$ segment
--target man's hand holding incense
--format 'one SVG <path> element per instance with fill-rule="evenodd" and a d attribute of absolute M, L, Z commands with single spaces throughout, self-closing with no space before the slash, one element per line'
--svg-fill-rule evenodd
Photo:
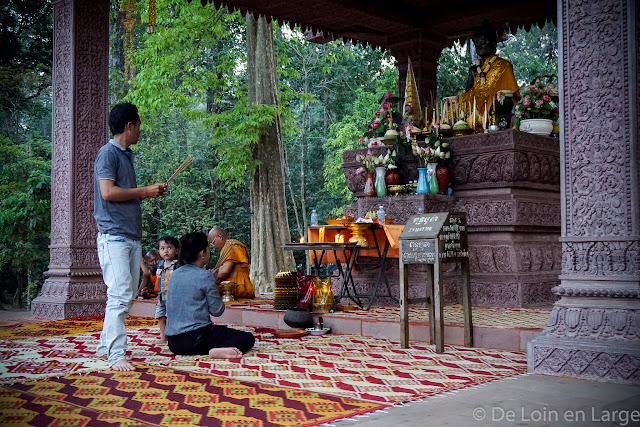
<path fill-rule="evenodd" d="M 158 183 L 145 187 L 144 186 L 145 194 L 143 198 L 156 198 L 165 195 L 167 190 L 167 184 L 165 183 Z"/>

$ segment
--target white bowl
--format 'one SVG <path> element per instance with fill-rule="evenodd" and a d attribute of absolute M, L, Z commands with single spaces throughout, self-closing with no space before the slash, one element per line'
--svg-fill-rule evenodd
<path fill-rule="evenodd" d="M 313 328 L 306 328 L 306 331 L 310 334 L 314 336 L 320 336 L 325 334 L 329 332 L 330 330 L 330 328 L 317 329 Z"/>

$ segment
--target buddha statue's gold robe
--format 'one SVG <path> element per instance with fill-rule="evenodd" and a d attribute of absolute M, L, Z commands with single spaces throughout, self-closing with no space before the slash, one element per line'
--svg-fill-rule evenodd
<path fill-rule="evenodd" d="M 482 115 L 484 114 L 485 102 L 488 110 L 490 111 L 496 99 L 497 92 L 501 90 L 510 90 L 513 94 L 513 103 L 516 104 L 521 97 L 519 93 L 519 88 L 513 72 L 513 65 L 508 61 L 497 56 L 486 73 L 484 85 L 481 80 L 481 73 L 478 73 L 475 78 L 473 87 L 462 96 L 461 101 L 465 107 L 470 106 L 473 108 L 475 98 L 477 108 L 476 119 L 476 129 L 482 128 Z M 480 68 L 484 70 L 493 56 L 491 56 L 484 61 Z"/>

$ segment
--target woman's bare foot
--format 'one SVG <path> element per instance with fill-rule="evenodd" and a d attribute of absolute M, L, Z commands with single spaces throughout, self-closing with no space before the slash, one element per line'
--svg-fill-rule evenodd
<path fill-rule="evenodd" d="M 162 344 L 167 343 L 168 340 L 167 339 L 165 335 L 164 337 L 162 337 L 155 341 L 154 344 Z"/>
<path fill-rule="evenodd" d="M 118 360 L 114 365 L 110 366 L 112 370 L 121 371 L 134 371 L 135 367 L 125 358 Z"/>
<path fill-rule="evenodd" d="M 242 357 L 242 352 L 238 348 L 232 347 L 227 347 L 225 348 L 213 348 L 209 350 L 209 357 L 216 359 L 227 359 L 238 358 Z"/>

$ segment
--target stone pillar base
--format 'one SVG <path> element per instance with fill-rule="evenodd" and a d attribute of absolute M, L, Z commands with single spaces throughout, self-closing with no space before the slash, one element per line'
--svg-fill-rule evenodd
<path fill-rule="evenodd" d="M 537 374 L 578 377 L 588 379 L 633 384 L 640 384 L 640 347 L 637 342 L 633 343 L 615 343 L 608 340 L 595 341 L 587 340 L 571 340 L 555 338 L 541 335 L 529 342 L 527 351 L 528 361 L 528 371 Z"/>
<path fill-rule="evenodd" d="M 84 281 L 75 281 L 71 278 L 50 278 L 46 280 L 40 294 L 32 303 L 32 316 L 56 320 L 82 316 L 99 316 L 104 315 L 106 302 L 106 288 L 100 277 Z"/>

